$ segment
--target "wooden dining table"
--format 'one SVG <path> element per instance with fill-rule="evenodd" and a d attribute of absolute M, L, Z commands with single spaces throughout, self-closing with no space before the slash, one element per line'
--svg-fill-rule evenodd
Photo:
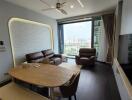
<path fill-rule="evenodd" d="M 63 85 L 69 81 L 73 74 L 74 73 L 70 70 L 66 68 L 56 66 L 56 65 L 45 64 L 39 63 L 31 63 L 27 64 L 24 64 L 16 66 L 13 68 L 8 72 L 12 77 L 28 83 L 35 85 L 47 87 L 49 88 L 50 96 L 51 100 L 54 100 L 54 93 L 53 88 L 58 87 Z"/>

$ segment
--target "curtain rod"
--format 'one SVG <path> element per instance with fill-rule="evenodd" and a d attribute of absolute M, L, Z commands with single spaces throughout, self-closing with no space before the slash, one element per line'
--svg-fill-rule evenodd
<path fill-rule="evenodd" d="M 104 14 L 110 14 L 115 12 L 115 9 L 112 9 L 112 10 L 100 12 L 91 14 L 89 14 L 78 16 L 71 17 L 62 19 L 58 19 L 57 22 L 59 23 L 63 22 L 62 23 L 64 22 L 73 21 L 76 20 L 74 21 L 79 20 L 87 19 L 88 17 L 88 19 L 96 16 L 100 16 Z"/>

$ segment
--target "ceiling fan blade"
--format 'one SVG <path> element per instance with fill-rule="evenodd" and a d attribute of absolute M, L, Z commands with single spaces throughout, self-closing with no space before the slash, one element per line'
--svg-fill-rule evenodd
<path fill-rule="evenodd" d="M 61 3 L 61 5 L 63 5 L 67 3 L 68 2 L 65 2 Z"/>
<path fill-rule="evenodd" d="M 57 8 L 48 8 L 46 9 L 42 9 L 42 11 L 44 11 L 53 10 Z"/>
<path fill-rule="evenodd" d="M 65 4 L 68 2 L 62 2 L 64 3 L 60 3 L 60 7 L 62 8 L 67 5 Z"/>
<path fill-rule="evenodd" d="M 56 9 L 59 11 L 63 14 L 67 15 L 67 12 L 65 10 L 61 9 Z"/>
<path fill-rule="evenodd" d="M 46 2 L 44 0 L 40 0 L 40 1 L 49 7 L 51 7 L 51 5 L 50 5 Z"/>
<path fill-rule="evenodd" d="M 81 0 L 77 0 L 81 7 L 84 8 L 84 6 Z"/>

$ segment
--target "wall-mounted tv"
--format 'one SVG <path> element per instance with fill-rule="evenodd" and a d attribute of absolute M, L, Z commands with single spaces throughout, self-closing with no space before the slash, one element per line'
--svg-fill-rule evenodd
<path fill-rule="evenodd" d="M 123 35 L 120 35 L 119 40 L 118 56 L 118 60 L 120 64 L 127 76 L 131 83 L 132 85 L 132 34 L 127 34 Z"/>

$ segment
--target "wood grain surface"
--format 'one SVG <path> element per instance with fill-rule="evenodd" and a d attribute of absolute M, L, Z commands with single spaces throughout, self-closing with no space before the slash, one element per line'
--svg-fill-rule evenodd
<path fill-rule="evenodd" d="M 79 72 L 80 72 L 82 66 L 80 65 L 67 63 L 64 62 L 60 64 L 59 67 L 62 67 L 70 70 L 75 74 Z"/>
<path fill-rule="evenodd" d="M 23 64 L 15 67 L 10 70 L 9 73 L 11 76 L 17 79 L 30 83 L 36 85 L 44 86 L 49 87 L 56 87 L 60 86 L 64 84 L 72 77 L 73 73 L 71 70 L 61 67 L 59 67 L 55 65 L 46 64 L 38 63 L 33 63 L 29 64 Z"/>
<path fill-rule="evenodd" d="M 0 88 L 0 100 L 49 100 L 49 99 L 32 91 L 30 91 L 30 90 L 20 86 L 12 82 L 13 83 L 10 83 Z"/>

